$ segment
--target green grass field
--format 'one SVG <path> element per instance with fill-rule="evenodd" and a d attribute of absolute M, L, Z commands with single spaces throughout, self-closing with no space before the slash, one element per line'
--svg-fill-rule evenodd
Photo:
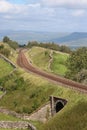
<path fill-rule="evenodd" d="M 30 51 L 28 51 L 28 57 L 30 58 L 34 65 L 44 70 L 48 71 L 48 67 L 50 58 L 49 56 L 50 54 L 50 50 L 39 47 L 33 47 L 33 49 L 32 47 Z"/>
<path fill-rule="evenodd" d="M 9 63 L 4 60 L 0 58 L 0 78 L 1 78 L 7 75 L 14 69 Z"/>
<path fill-rule="evenodd" d="M 55 53 L 54 51 L 53 56 L 53 60 L 51 66 L 51 71 L 52 69 L 53 73 L 57 74 L 62 75 L 64 76 L 67 70 L 66 63 L 66 61 L 68 57 L 68 55 L 64 53 L 65 54 L 61 53 Z"/>

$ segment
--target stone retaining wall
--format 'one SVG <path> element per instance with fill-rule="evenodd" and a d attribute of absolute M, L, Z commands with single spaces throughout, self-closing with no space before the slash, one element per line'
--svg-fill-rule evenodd
<path fill-rule="evenodd" d="M 6 129 L 11 128 L 15 128 L 18 129 L 16 128 L 22 129 L 20 128 L 24 129 L 28 128 L 28 123 L 26 122 L 17 122 L 5 121 L 0 121 L 0 128 L 8 128 Z"/>
<path fill-rule="evenodd" d="M 21 126 L 22 129 L 26 129 L 26 127 L 30 129 L 28 130 L 36 130 L 36 129 L 31 123 L 23 121 L 24 122 L 18 122 L 4 121 L 0 121 L 0 128 L 20 128 Z M 2 108 L 0 108 L 0 113 L 3 113 L 7 115 L 11 115 L 21 119 L 24 119 L 24 115 L 16 113 L 17 112 L 12 111 Z M 18 127 L 15 127 L 16 126 Z M 22 126 L 23 126 L 23 127 L 22 128 Z"/>
<path fill-rule="evenodd" d="M 20 121 L 16 122 L 8 121 L 0 121 L 0 128 L 5 128 L 10 129 L 14 128 L 15 129 L 23 129 L 36 130 L 36 128 L 34 126 L 27 122 L 22 121 L 18 122 Z"/>

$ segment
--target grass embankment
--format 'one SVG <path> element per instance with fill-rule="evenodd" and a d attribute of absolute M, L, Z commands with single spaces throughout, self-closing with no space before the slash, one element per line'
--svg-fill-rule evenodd
<path fill-rule="evenodd" d="M 71 90 L 67 88 L 58 87 L 55 92 L 54 95 L 60 97 L 67 99 L 68 103 L 67 104 L 60 112 L 56 114 L 56 116 L 49 120 L 41 129 L 42 130 L 86 130 L 87 128 L 87 96 L 86 94 L 82 94 L 76 91 L 72 90 Z"/>
<path fill-rule="evenodd" d="M 16 64 L 16 60 L 18 56 L 18 52 L 9 46 L 8 44 L 4 43 L 5 48 L 9 49 L 10 50 L 10 54 L 9 58 L 12 62 Z"/>
<path fill-rule="evenodd" d="M 3 45 L 4 47 L 5 48 L 9 50 L 10 50 L 10 56 L 8 58 L 13 62 L 16 64 L 16 60 L 18 55 L 18 52 L 12 48 L 6 43 L 0 42 L 0 45 Z"/>
<path fill-rule="evenodd" d="M 87 96 L 86 94 L 82 94 L 77 91 L 71 90 L 72 89 L 62 87 L 58 85 L 55 85 L 37 76 L 32 75 L 32 74 L 25 73 L 22 69 L 20 73 L 24 78 L 25 82 L 24 83 L 22 82 L 18 83 L 19 86 L 19 83 L 21 87 L 16 90 L 12 91 L 14 92 L 9 91 L 5 97 L 0 102 L 0 106 L 3 106 L 7 108 L 21 112 L 29 113 L 33 111 L 43 104 L 49 100 L 49 96 L 52 95 L 57 96 L 63 98 L 65 98 L 68 102 L 66 106 L 54 117 L 49 120 L 46 124 L 42 126 L 41 124 L 37 123 L 34 122 L 33 124 L 37 126 L 38 130 L 81 130 L 86 130 L 87 128 Z M 26 80 L 28 84 L 26 86 Z M 17 79 L 16 82 L 18 82 Z M 8 103 L 9 100 L 9 105 Z M 23 86 L 21 85 L 23 84 Z M 17 78 L 18 80 L 18 77 Z"/>
<path fill-rule="evenodd" d="M 23 71 L 21 71 L 21 74 L 14 74 L 12 77 L 12 75 L 6 78 L 4 82 L 4 79 L 2 82 L 4 83 L 2 83 L 4 87 L 9 91 L 7 93 L 0 102 L 0 106 L 2 106 L 8 108 L 17 112 L 24 113 L 22 112 L 26 113 L 30 113 L 29 114 L 35 110 L 43 104 L 47 102 L 49 99 L 49 95 L 51 95 L 55 89 L 55 85 L 53 85 L 47 81 L 37 76 L 35 76 L 31 74 L 29 74 Z M 24 77 L 24 79 L 21 77 L 20 76 L 20 75 Z M 8 103 L 9 100 L 9 105 Z"/>
<path fill-rule="evenodd" d="M 51 64 L 51 70 L 54 71 L 52 72 L 56 74 L 63 75 L 64 76 L 67 70 L 66 61 L 69 56 L 70 55 L 68 55 L 64 53 L 55 53 L 54 51 L 53 56 L 53 60 Z"/>
<path fill-rule="evenodd" d="M 28 51 L 28 56 L 31 60 L 33 64 L 39 68 L 43 69 L 44 70 L 48 71 L 48 67 L 50 58 L 50 50 L 49 49 L 45 49 L 40 47 L 32 47 L 34 48 L 30 48 L 32 49 Z"/>
<path fill-rule="evenodd" d="M 4 60 L 5 59 L 0 58 L 0 78 L 1 78 L 7 75 L 14 69 L 11 64 L 10 64 Z"/>
<path fill-rule="evenodd" d="M 68 54 L 59 52 L 53 51 L 53 53 L 51 53 L 51 50 L 42 48 L 40 47 L 34 47 L 29 51 L 27 52 L 27 56 L 29 56 L 33 64 L 37 66 L 37 67 L 49 72 L 52 72 L 56 74 L 64 76 L 67 70 L 66 63 L 66 61 L 69 56 Z M 51 56 L 50 58 L 50 53 L 52 56 L 52 61 L 50 62 Z M 49 65 L 50 64 L 50 67 Z"/>

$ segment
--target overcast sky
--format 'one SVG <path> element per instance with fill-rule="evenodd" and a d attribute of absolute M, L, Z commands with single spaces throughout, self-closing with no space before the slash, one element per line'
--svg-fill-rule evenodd
<path fill-rule="evenodd" d="M 4 29 L 15 30 L 27 30 L 38 31 L 63 32 L 76 32 L 74 31 L 81 32 L 86 32 L 87 30 L 87 0 L 0 0 L 0 30 L 6 30 Z"/>

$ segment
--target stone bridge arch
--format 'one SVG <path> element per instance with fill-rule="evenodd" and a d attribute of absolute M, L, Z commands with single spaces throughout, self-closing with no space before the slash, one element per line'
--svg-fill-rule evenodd
<path fill-rule="evenodd" d="M 51 115 L 53 116 L 58 112 L 66 105 L 67 101 L 66 99 L 58 98 L 59 97 L 50 96 L 50 100 L 51 110 Z"/>

